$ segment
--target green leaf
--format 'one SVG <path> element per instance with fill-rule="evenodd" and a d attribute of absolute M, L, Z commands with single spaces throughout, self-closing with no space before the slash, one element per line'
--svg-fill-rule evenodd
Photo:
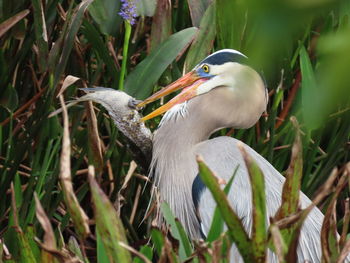
<path fill-rule="evenodd" d="M 224 222 L 219 209 L 217 206 L 215 209 L 213 218 L 209 232 L 206 240 L 209 242 L 211 242 L 219 238 L 224 228 Z M 224 192 L 226 195 L 228 194 L 230 190 L 235 176 L 238 170 L 238 166 L 237 166 L 232 176 L 225 186 L 224 191 Z"/>
<path fill-rule="evenodd" d="M 209 6 L 200 22 L 199 31 L 188 52 L 185 63 L 184 70 L 186 72 L 190 71 L 199 62 L 209 54 L 213 47 L 216 31 L 215 22 L 215 7 L 214 3 Z"/>
<path fill-rule="evenodd" d="M 37 262 L 34 255 L 27 236 L 21 231 L 17 231 L 18 245 L 17 243 L 20 253 L 21 262 L 26 263 L 35 263 Z"/>
<path fill-rule="evenodd" d="M 121 221 L 117 214 L 116 210 L 114 209 L 113 205 L 97 183 L 93 175 L 95 172 L 91 172 L 92 166 L 89 166 L 89 181 L 94 207 L 96 226 L 103 244 L 104 249 L 107 255 L 110 262 L 121 262 L 126 263 L 131 262 L 131 257 L 129 251 L 124 248 L 120 243 L 127 244 L 127 240 L 125 235 L 125 231 Z"/>
<path fill-rule="evenodd" d="M 45 182 L 49 173 L 49 168 L 52 163 L 56 161 L 59 154 L 60 146 L 60 140 L 56 140 L 55 144 L 53 146 L 54 140 L 50 140 L 45 142 L 47 144 L 40 144 L 37 149 L 40 153 L 44 154 L 44 158 L 40 160 L 36 158 L 32 165 L 33 170 L 32 171 L 32 175 L 36 177 L 35 184 L 35 191 L 40 197 L 43 192 L 48 190 L 46 189 L 43 190 Z M 25 220 L 25 225 L 32 224 L 34 221 L 35 214 L 36 208 L 35 210 L 36 205 L 34 199 L 25 199 L 25 201 L 29 203 L 24 206 L 29 206 L 27 214 Z M 48 123 L 52 120 L 47 120 Z M 55 133 L 51 133 L 52 135 Z"/>
<path fill-rule="evenodd" d="M 72 16 L 69 20 L 67 19 L 69 22 L 66 35 L 65 36 L 63 44 L 62 52 L 60 56 L 59 62 L 56 68 L 54 76 L 54 87 L 57 87 L 56 86 L 60 80 L 60 78 L 64 71 L 66 67 L 68 60 L 69 56 L 74 45 L 74 41 L 79 30 L 83 19 L 85 11 L 90 4 L 91 4 L 93 0 L 83 0 L 74 11 Z"/>
<path fill-rule="evenodd" d="M 290 163 L 286 173 L 286 180 L 284 183 L 282 193 L 282 203 L 274 218 L 274 222 L 275 221 L 285 218 L 297 212 L 299 208 L 299 202 L 301 182 L 303 171 L 302 146 L 300 135 L 300 128 L 297 123 L 296 118 L 292 117 L 291 122 L 293 123 L 296 133 L 295 138 L 292 149 L 292 154 Z M 299 217 L 297 222 L 289 227 L 284 229 L 281 229 L 281 233 L 288 248 L 287 257 L 289 260 L 293 261 L 296 259 L 297 251 L 296 251 L 302 224 L 310 210 L 305 209 L 301 217 Z"/>
<path fill-rule="evenodd" d="M 49 70 L 53 73 L 55 71 L 57 66 L 59 63 L 61 56 L 62 49 L 64 45 L 64 43 L 68 30 L 70 22 L 70 21 L 73 15 L 73 10 L 74 2 L 72 1 L 69 5 L 69 7 L 66 12 L 67 14 L 67 18 L 63 26 L 62 31 L 59 37 L 55 43 L 50 50 L 48 58 L 48 62 Z M 53 87 L 54 85 L 54 74 L 50 73 L 49 87 Z"/>
<path fill-rule="evenodd" d="M 139 64 L 137 66 L 134 71 L 130 73 L 126 79 L 125 86 L 125 91 L 130 95 L 135 97 L 139 99 L 144 99 L 149 96 L 152 92 L 153 85 L 155 84 L 165 70 L 173 61 L 189 44 L 192 41 L 195 34 L 199 29 L 193 27 L 192 28 L 188 28 L 176 33 L 171 36 L 165 41 L 154 51 L 148 56 Z"/>
<path fill-rule="evenodd" d="M 71 252 L 83 262 L 90 262 L 84 256 L 82 252 L 78 242 L 75 237 L 71 236 L 69 239 L 68 243 L 68 247 Z"/>
<path fill-rule="evenodd" d="M 251 184 L 252 192 L 252 231 L 251 235 L 252 243 L 252 248 L 254 249 L 255 257 L 256 262 L 266 262 L 267 239 L 266 220 L 267 215 L 266 210 L 265 183 L 264 175 L 257 164 L 252 158 L 246 151 L 243 146 L 239 146 L 243 156 L 248 172 Z"/>
<path fill-rule="evenodd" d="M 0 26 L 0 38 L 14 26 L 20 21 L 27 16 L 30 12 L 28 9 L 26 9 L 16 14 L 4 21 L 1 21 Z M 1 20 L 3 20 L 3 16 L 0 15 L 1 18 L 2 16 Z"/>
<path fill-rule="evenodd" d="M 102 263 L 109 263 L 109 261 L 107 253 L 99 232 L 97 228 L 96 234 L 97 240 L 97 262 Z"/>
<path fill-rule="evenodd" d="M 97 24 L 101 32 L 107 35 L 115 36 L 120 26 L 122 19 L 118 14 L 120 7 L 120 1 L 112 0 L 94 0 L 88 8 L 90 14 Z M 99 37 L 98 33 L 95 37 Z"/>
<path fill-rule="evenodd" d="M 191 245 L 187 235 L 179 221 L 175 219 L 175 218 L 169 206 L 165 201 L 161 205 L 161 210 L 166 222 L 170 225 L 171 232 L 174 238 L 178 239 L 180 243 L 179 254 L 181 261 L 183 261 L 189 257 L 191 255 L 192 251 Z"/>
<path fill-rule="evenodd" d="M 158 256 L 160 256 L 163 248 L 164 242 L 165 242 L 163 234 L 159 230 L 154 228 L 151 232 L 151 237 L 153 245 L 154 245 L 157 252 Z"/>
<path fill-rule="evenodd" d="M 153 252 L 152 248 L 147 245 L 145 245 L 141 247 L 140 252 L 142 254 L 151 261 L 152 261 L 153 253 Z M 136 257 L 135 257 L 133 261 L 135 263 L 144 263 L 144 260 L 140 259 L 142 258 Z"/>
<path fill-rule="evenodd" d="M 82 31 L 89 42 L 92 46 L 93 50 L 97 53 L 100 58 L 100 62 L 101 61 L 106 64 L 106 68 L 110 77 L 112 78 L 113 82 L 115 82 L 116 83 L 118 71 L 115 63 L 110 55 L 109 51 L 107 47 L 106 43 L 103 42 L 101 37 L 100 37 L 99 33 L 93 25 L 86 20 L 84 20 L 82 28 Z M 114 86 L 112 82 L 112 87 Z"/>
<path fill-rule="evenodd" d="M 283 218 L 297 212 L 299 203 L 300 190 L 301 182 L 303 171 L 303 164 L 302 145 L 300 135 L 300 129 L 297 122 L 294 116 L 291 120 L 295 128 L 296 134 L 294 143 L 292 149 L 292 154 L 291 159 L 286 175 L 286 180 L 283 186 L 282 197 L 282 203 L 280 208 L 275 218 Z"/>
<path fill-rule="evenodd" d="M 349 178 L 347 172 L 343 172 L 343 174 L 339 181 L 333 194 L 329 205 L 325 214 L 324 220 L 322 225 L 321 234 L 321 245 L 323 257 L 326 262 L 342 262 L 337 260 L 340 253 L 339 243 L 338 242 L 339 236 L 337 230 L 336 206 L 338 198 L 343 189 L 348 183 Z"/>
<path fill-rule="evenodd" d="M 210 0 L 189 0 L 187 1 L 189 6 L 192 23 L 193 26 L 199 27 L 200 23 L 202 23 L 201 21 L 205 18 L 206 14 L 205 13 L 208 7 L 211 2 Z M 215 25 L 215 23 L 211 23 L 214 25 Z M 213 22 L 214 20 L 210 21 Z"/>
<path fill-rule="evenodd" d="M 12 196 L 11 197 L 12 205 L 11 210 L 12 213 L 15 232 L 17 238 L 16 243 L 16 247 L 18 250 L 20 258 L 20 262 L 29 263 L 35 263 L 37 262 L 34 255 L 34 252 L 31 247 L 28 236 L 24 233 L 20 225 L 18 215 L 19 217 L 18 211 L 18 207 L 16 195 L 16 191 L 14 185 L 15 184 L 11 184 L 11 192 Z M 29 238 L 31 235 L 31 233 L 29 233 Z"/>
<path fill-rule="evenodd" d="M 4 258 L 4 250 L 3 241 L 0 241 L 0 259 L 1 261 L 0 262 L 2 263 L 2 259 Z"/>
<path fill-rule="evenodd" d="M 231 48 L 235 49 L 240 50 L 241 48 L 244 30 L 246 25 L 246 5 L 245 1 L 231 0 L 216 0 L 216 22 L 218 38 L 219 48 Z"/>
<path fill-rule="evenodd" d="M 0 104 L 0 105 L 8 109 L 13 113 L 18 106 L 18 98 L 17 91 L 11 86 L 13 85 L 8 85 L 2 93 L 1 91 Z"/>
<path fill-rule="evenodd" d="M 47 69 L 48 45 L 48 37 L 46 27 L 45 15 L 43 6 L 42 1 L 38 0 L 33 0 L 32 2 L 34 13 L 34 24 L 36 40 L 38 48 L 38 59 L 39 63 L 40 71 L 43 72 Z"/>
<path fill-rule="evenodd" d="M 301 91 L 302 99 L 302 110 L 305 126 L 310 130 L 318 128 L 321 123 L 322 119 L 317 116 L 322 116 L 317 113 L 321 102 L 319 92 L 316 81 L 313 69 L 307 52 L 303 45 L 300 50 L 300 66 L 302 77 L 302 87 Z"/>
<path fill-rule="evenodd" d="M 16 173 L 14 183 L 14 189 L 15 193 L 16 203 L 18 207 L 21 207 L 23 199 L 23 194 L 21 182 L 20 177 L 18 173 Z"/>
<path fill-rule="evenodd" d="M 241 221 L 230 205 L 227 198 L 225 193 L 221 189 L 216 177 L 213 173 L 207 166 L 204 162 L 201 157 L 197 157 L 197 161 L 199 166 L 199 175 L 203 182 L 209 189 L 220 210 L 222 216 L 228 228 L 228 232 L 231 238 L 235 243 L 243 259 L 247 262 L 255 262 L 254 256 L 255 252 L 251 245 L 251 241 L 246 232 Z"/>
<path fill-rule="evenodd" d="M 155 0 L 136 0 L 138 1 L 134 1 L 136 5 L 137 8 L 136 9 L 138 16 L 147 16 L 151 17 L 154 15 L 157 3 L 157 1 Z"/>

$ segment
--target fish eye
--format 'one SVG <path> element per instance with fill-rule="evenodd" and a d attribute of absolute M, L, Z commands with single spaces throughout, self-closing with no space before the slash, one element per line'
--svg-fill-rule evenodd
<path fill-rule="evenodd" d="M 205 65 L 201 65 L 203 66 L 201 67 L 204 72 L 207 73 L 209 72 L 209 66 L 207 64 L 203 64 Z"/>

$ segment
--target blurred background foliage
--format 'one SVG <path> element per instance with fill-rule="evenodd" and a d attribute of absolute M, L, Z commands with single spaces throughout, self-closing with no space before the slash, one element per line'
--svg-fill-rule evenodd
<path fill-rule="evenodd" d="M 152 227 L 152 215 L 145 215 L 150 197 L 150 185 L 143 171 L 136 168 L 127 150 L 127 142 L 115 127 L 103 108 L 96 108 L 98 132 L 101 139 L 98 151 L 93 139 L 94 125 L 90 123 L 89 111 L 81 105 L 69 109 L 69 134 L 71 150 L 71 171 L 76 201 L 63 190 L 71 187 L 59 182 L 62 174 L 67 173 L 60 165 L 63 135 L 63 124 L 61 115 L 49 118 L 49 114 L 60 106 L 57 96 L 67 75 L 82 78 L 64 90 L 65 101 L 80 95 L 78 88 L 88 86 L 103 86 L 118 89 L 120 79 L 125 77 L 124 91 L 138 99 L 143 99 L 188 71 L 207 55 L 217 49 L 232 48 L 242 51 L 264 75 L 269 92 L 269 106 L 267 112 L 255 127 L 248 130 L 224 130 L 217 133 L 231 135 L 250 145 L 283 173 L 288 168 L 295 131 L 288 117 L 295 115 L 301 126 L 302 138 L 303 168 L 302 189 L 311 199 L 335 167 L 340 167 L 350 160 L 349 152 L 350 116 L 349 105 L 350 95 L 349 75 L 350 63 L 350 2 L 345 0 L 283 0 L 248 0 L 137 0 L 135 24 L 131 25 L 118 14 L 123 4 L 117 0 L 44 0 L 0 0 L 0 194 L 0 262 L 54 262 L 57 258 L 61 260 L 110 262 L 114 260 L 107 238 L 123 240 L 124 233 L 135 262 L 158 259 L 178 261 L 188 259 L 196 261 L 210 257 L 215 251 L 201 243 L 190 245 L 182 229 L 167 209 L 162 209 L 171 223 L 172 235 L 181 242 L 168 238 L 160 231 Z M 337 213 L 341 218 L 344 213 L 344 201 L 348 193 L 346 189 L 339 198 Z M 95 164 L 97 184 L 93 176 L 87 177 L 89 164 Z M 117 253 L 120 262 L 131 261 L 129 254 Z M 160 120 L 149 121 L 150 128 L 155 129 Z M 125 42 L 128 26 L 130 30 L 130 40 Z M 150 112 L 157 104 L 145 108 L 145 113 Z M 69 204 L 80 205 L 85 213 Z M 121 218 L 111 223 L 107 217 Z M 125 73 L 120 73 L 123 62 L 126 67 Z M 226 240 L 220 240 L 221 247 L 226 245 Z M 109 235 L 116 232 L 123 236 Z"/>

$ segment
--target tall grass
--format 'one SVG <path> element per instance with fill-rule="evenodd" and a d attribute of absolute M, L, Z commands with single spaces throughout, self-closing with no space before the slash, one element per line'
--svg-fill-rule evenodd
<path fill-rule="evenodd" d="M 228 213 L 224 202 L 218 205 L 217 218 L 207 242 L 190 242 L 182 227 L 165 204 L 161 208 L 170 226 L 170 235 L 153 226 L 154 202 L 148 209 L 151 187 L 144 169 L 134 168 L 128 149 L 129 142 L 116 128 L 104 109 L 87 104 L 71 107 L 65 121 L 61 115 L 48 118 L 49 113 L 62 106 L 57 94 L 62 93 L 66 102 L 80 95 L 78 88 L 89 86 L 102 86 L 120 89 L 119 83 L 124 83 L 124 91 L 139 99 L 144 99 L 156 90 L 176 79 L 213 51 L 223 48 L 234 48 L 244 52 L 263 73 L 269 90 L 269 106 L 266 114 L 256 126 L 248 130 L 224 130 L 219 132 L 238 138 L 251 146 L 284 174 L 291 162 L 303 161 L 300 187 L 311 199 L 315 198 L 326 215 L 324 235 L 330 240 L 323 248 L 326 262 L 333 262 L 341 256 L 341 249 L 348 246 L 346 242 L 349 219 L 348 188 L 340 191 L 344 187 L 349 169 L 349 152 L 350 116 L 349 106 L 350 30 L 350 1 L 321 0 L 309 1 L 283 1 L 181 0 L 177 1 L 157 0 L 138 0 L 136 25 L 125 27 L 120 12 L 121 3 L 116 0 L 75 1 L 57 0 L 30 0 L 8 1 L 0 0 L 0 174 L 0 262 L 53 262 L 62 261 L 101 262 L 200 261 L 217 259 L 224 262 L 227 257 L 227 249 L 235 239 L 231 234 L 235 226 L 227 234 L 218 234 Z M 254 239 L 246 238 L 247 261 L 252 256 L 263 260 L 266 247 L 272 247 L 282 259 L 286 261 L 288 243 L 284 246 L 287 234 L 278 230 L 283 227 L 276 223 L 269 231 L 272 239 L 267 239 L 266 232 L 258 229 Z M 289 116 L 296 116 L 299 123 L 300 139 L 297 153 L 291 154 L 296 132 Z M 262 189 L 258 171 L 247 157 L 248 166 L 252 168 L 252 180 L 258 191 Z M 334 242 L 331 229 L 336 228 L 342 235 L 339 245 Z M 62 85 L 68 74 L 81 79 L 70 85 Z M 200 164 L 205 179 L 212 180 L 204 163 Z M 318 191 L 326 183 L 326 189 L 337 188 L 328 198 L 325 191 Z M 151 130 L 157 127 L 159 118 L 149 122 Z M 333 211 L 342 219 L 337 222 L 332 221 Z M 145 113 L 156 107 L 155 103 L 145 108 Z M 214 193 L 223 196 L 223 192 L 213 189 Z M 264 204 L 259 204 L 257 210 L 263 211 Z M 87 168 L 92 164 L 95 168 L 95 173 Z M 130 41 L 124 41 L 130 30 Z"/>

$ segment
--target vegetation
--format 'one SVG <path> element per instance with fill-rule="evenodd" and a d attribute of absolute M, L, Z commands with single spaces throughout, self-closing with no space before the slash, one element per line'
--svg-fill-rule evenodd
<path fill-rule="evenodd" d="M 70 0 L 24 0 L 8 1 L 0 0 L 0 194 L 0 262 L 183 262 L 227 262 L 228 247 L 235 241 L 247 262 L 264 262 L 267 247 L 273 249 L 277 254 L 281 262 L 295 262 L 294 245 L 298 238 L 298 230 L 310 208 L 299 211 L 296 198 L 299 187 L 324 211 L 325 217 L 322 233 L 323 262 L 341 262 L 349 249 L 348 230 L 349 220 L 348 183 L 350 171 L 349 157 L 350 113 L 349 109 L 350 27 L 350 2 L 345 0 L 284 1 L 190 0 L 138 0 L 135 7 L 125 0 Z M 198 159 L 202 178 L 219 202 L 212 228 L 206 240 L 190 242 L 181 225 L 174 217 L 166 203 L 160 206 L 170 230 L 169 234 L 152 223 L 157 203 L 149 199 L 151 186 L 145 171 L 137 167 L 128 151 L 128 142 L 115 126 L 102 107 L 93 107 L 91 103 L 75 106 L 59 115 L 49 118 L 49 114 L 80 94 L 79 87 L 100 86 L 121 89 L 138 99 L 143 99 L 188 71 L 210 52 L 223 48 L 234 48 L 248 55 L 255 67 L 261 69 L 269 90 L 269 106 L 267 112 L 255 127 L 248 130 L 223 130 L 219 132 L 242 140 L 262 155 L 287 177 L 283 198 L 284 202 L 271 227 L 265 231 L 263 223 L 265 207 L 261 172 L 243 151 L 251 177 L 255 210 L 254 217 L 255 227 L 251 238 L 240 227 L 239 219 L 230 221 L 235 215 L 224 197 L 230 186 L 230 182 L 221 190 L 210 171 L 202 161 Z M 159 118 L 147 123 L 153 130 L 158 126 Z M 155 103 L 145 108 L 145 114 L 156 107 Z M 228 227 L 227 233 L 221 233 L 225 221 Z M 336 229 L 342 235 L 337 242 Z"/>

